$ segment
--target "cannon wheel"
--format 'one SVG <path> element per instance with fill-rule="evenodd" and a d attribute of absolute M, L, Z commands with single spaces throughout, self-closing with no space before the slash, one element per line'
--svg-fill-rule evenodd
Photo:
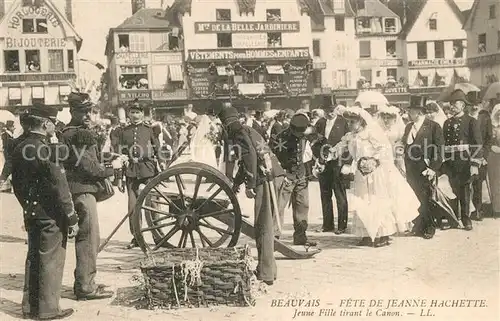
<path fill-rule="evenodd" d="M 144 188 L 139 195 L 132 218 L 135 238 L 143 252 L 150 253 L 164 247 L 220 247 L 229 240 L 227 246 L 231 247 L 236 245 L 240 235 L 242 220 L 241 210 L 236 196 L 232 190 L 232 185 L 228 178 L 216 169 L 203 163 L 189 162 L 176 165 L 167 169 L 151 180 Z M 192 195 L 188 195 L 186 185 L 189 181 L 183 179 L 185 174 L 195 178 L 190 181 L 194 186 Z M 224 228 L 215 226 L 207 222 L 208 218 L 213 218 L 220 222 L 224 222 Z M 210 240 L 201 229 L 216 233 L 216 240 Z M 155 244 L 148 244 L 145 236 L 151 233 Z M 172 237 L 180 234 L 179 242 L 175 245 L 171 243 Z M 168 206 L 168 209 L 153 206 L 154 203 Z M 223 198 L 217 197 L 223 193 L 227 196 Z M 141 226 L 144 220 L 147 227 Z M 165 227 L 167 232 L 162 231 Z M 223 220 L 218 219 L 223 216 Z"/>

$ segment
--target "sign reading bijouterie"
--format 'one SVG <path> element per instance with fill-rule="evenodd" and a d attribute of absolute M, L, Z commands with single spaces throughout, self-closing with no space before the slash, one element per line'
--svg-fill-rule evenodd
<path fill-rule="evenodd" d="M 57 81 L 61 81 L 68 80 L 76 78 L 76 74 L 72 73 L 64 73 L 42 74 L 31 73 L 29 74 L 6 74 L 0 75 L 0 82 L 32 82 Z"/>
<path fill-rule="evenodd" d="M 277 48 L 241 49 L 229 49 L 207 50 L 188 50 L 188 61 L 195 62 L 204 62 L 234 60 L 270 60 L 272 59 L 276 60 L 291 59 L 310 59 L 309 49 L 305 47 L 303 48 Z"/>
<path fill-rule="evenodd" d="M 283 21 L 279 22 L 195 22 L 195 33 L 256 33 L 279 32 L 300 32 L 300 23 L 297 21 Z"/>
<path fill-rule="evenodd" d="M 119 100 L 122 101 L 129 101 L 133 100 L 137 98 L 139 100 L 151 100 L 151 92 L 149 91 L 137 91 L 129 90 L 131 91 L 126 90 L 128 91 L 120 91 L 119 94 Z"/>
<path fill-rule="evenodd" d="M 415 67 L 435 67 L 444 66 L 442 67 L 449 66 L 462 66 L 466 64 L 466 60 L 463 58 L 455 58 L 451 59 L 427 59 L 411 60 L 407 63 L 410 68 Z"/>
<path fill-rule="evenodd" d="M 62 48 L 66 46 L 66 40 L 61 38 L 14 38 L 6 37 L 5 40 L 6 48 Z"/>

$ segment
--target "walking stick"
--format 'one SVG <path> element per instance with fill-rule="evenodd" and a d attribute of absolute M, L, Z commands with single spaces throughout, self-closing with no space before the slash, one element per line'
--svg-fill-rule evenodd
<path fill-rule="evenodd" d="M 99 253 L 105 248 L 111 239 L 116 233 L 118 230 L 124 223 L 132 214 L 134 211 L 134 209 L 133 209 L 125 215 L 119 223 L 114 229 L 111 233 L 103 242 L 99 247 L 98 252 Z"/>
<path fill-rule="evenodd" d="M 279 214 L 278 197 L 277 199 L 276 192 L 274 182 L 274 181 L 271 176 L 272 164 L 269 154 L 266 154 L 262 157 L 264 157 L 265 168 L 264 169 L 268 177 L 268 184 L 270 192 L 271 197 L 272 209 L 277 223 L 276 223 L 279 233 L 281 233 L 282 229 Z"/>

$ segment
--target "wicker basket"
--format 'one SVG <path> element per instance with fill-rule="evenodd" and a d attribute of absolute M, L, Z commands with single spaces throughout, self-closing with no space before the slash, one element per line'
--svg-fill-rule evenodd
<path fill-rule="evenodd" d="M 150 308 L 164 308 L 168 309 L 186 307 L 203 307 L 219 305 L 236 306 L 247 306 L 256 304 L 252 289 L 252 285 L 254 278 L 255 280 L 249 246 L 229 248 L 172 249 L 168 249 L 158 252 L 141 263 L 141 270 L 145 279 L 146 297 Z"/>

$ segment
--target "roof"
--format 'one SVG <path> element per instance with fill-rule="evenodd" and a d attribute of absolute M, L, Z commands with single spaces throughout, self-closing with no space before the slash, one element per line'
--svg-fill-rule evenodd
<path fill-rule="evenodd" d="M 344 12 L 335 12 L 334 8 L 331 4 L 331 1 L 327 0 L 299 0 L 300 5 L 302 11 L 307 13 L 311 16 L 327 16 L 344 15 L 348 17 L 354 17 L 354 12 L 350 4 L 350 0 L 344 0 Z"/>
<path fill-rule="evenodd" d="M 126 19 L 117 27 L 112 29 L 117 30 L 139 30 L 162 29 L 170 29 L 170 23 L 166 16 L 165 10 L 159 9 L 151 9 L 142 9 L 138 10 L 135 14 L 130 17 Z"/>
<path fill-rule="evenodd" d="M 465 15 L 465 12 L 468 10 L 464 11 L 464 18 L 463 29 L 471 29 L 473 24 L 476 13 L 479 6 L 479 0 L 474 0 L 474 1 L 471 7 L 468 11 L 469 11 L 467 15 Z"/>
<path fill-rule="evenodd" d="M 400 34 L 400 38 L 404 39 L 409 34 L 421 13 L 426 4 L 427 4 L 428 0 L 414 0 L 410 1 L 406 0 L 390 0 L 388 4 L 389 8 L 398 14 L 402 18 L 403 22 L 402 30 Z M 457 5 L 454 0 L 444 0 L 450 7 L 462 24 L 464 21 L 464 17 L 461 10 Z M 406 22 L 404 22 L 405 15 L 406 17 Z"/>
<path fill-rule="evenodd" d="M 237 0 L 237 2 L 240 12 L 240 14 L 247 13 L 253 13 L 255 12 L 256 0 Z"/>
<path fill-rule="evenodd" d="M 399 16 L 386 5 L 378 0 L 364 0 L 364 9 L 359 9 L 358 0 L 352 0 L 352 7 L 357 17 L 390 17 L 399 18 Z"/>

